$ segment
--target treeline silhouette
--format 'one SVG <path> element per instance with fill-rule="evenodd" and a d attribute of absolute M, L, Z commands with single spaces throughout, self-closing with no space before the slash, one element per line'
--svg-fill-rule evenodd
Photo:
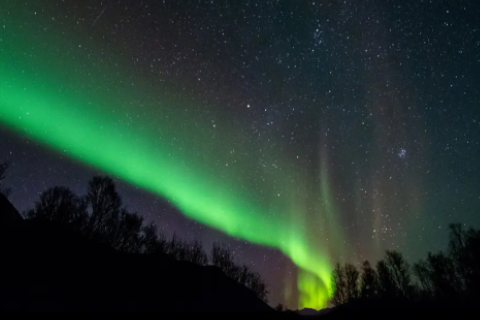
<path fill-rule="evenodd" d="M 6 177 L 6 173 L 8 166 L 8 164 L 6 163 L 0 163 L 0 194 L 6 196 L 4 197 L 8 198 L 11 192 L 11 188 L 5 187 L 3 181 Z"/>
<path fill-rule="evenodd" d="M 119 252 L 135 254 L 154 255 L 167 255 L 175 260 L 190 262 L 202 266 L 209 264 L 209 258 L 202 244 L 196 240 L 192 242 L 183 241 L 175 235 L 169 240 L 158 232 L 157 226 L 153 223 L 145 223 L 144 218 L 135 212 L 131 212 L 122 206 L 122 199 L 116 189 L 114 181 L 110 177 L 104 176 L 95 176 L 89 181 L 86 195 L 78 196 L 68 188 L 58 186 L 50 188 L 41 193 L 38 201 L 34 204 L 34 208 L 24 213 L 26 219 L 46 220 L 60 224 L 81 236 L 110 247 Z M 267 286 L 259 274 L 251 270 L 248 266 L 238 264 L 235 260 L 233 254 L 227 246 L 216 243 L 212 247 L 211 263 L 220 269 L 230 278 L 252 290 L 258 298 L 266 302 L 268 293 Z"/>
<path fill-rule="evenodd" d="M 426 258 L 410 266 L 401 254 L 396 251 L 386 251 L 385 257 L 376 263 L 375 268 L 366 260 L 359 270 L 352 264 L 336 265 L 332 273 L 334 292 L 331 302 L 334 306 L 367 304 L 376 302 L 375 307 L 385 302 L 409 305 L 442 307 L 451 306 L 463 306 L 472 307 L 474 302 L 480 297 L 480 231 L 472 228 L 467 229 L 460 224 L 450 224 L 449 229 L 449 237 L 447 252 L 429 253 Z"/>
<path fill-rule="evenodd" d="M 170 239 L 159 233 L 155 223 L 146 223 L 142 216 L 125 208 L 113 180 L 106 176 L 95 176 L 88 183 L 86 195 L 79 196 L 66 187 L 52 187 L 41 193 L 33 208 L 23 214 L 35 231 L 37 226 L 56 232 L 56 225 L 69 234 L 74 234 L 94 245 L 89 250 L 95 251 L 97 244 L 121 255 L 117 259 L 145 266 L 161 261 L 165 262 L 164 274 L 187 274 L 182 271 L 174 272 L 175 267 L 191 271 L 188 266 L 169 264 L 164 258 L 174 261 L 185 262 L 200 266 L 212 265 L 223 271 L 227 277 L 248 288 L 260 299 L 267 303 L 268 288 L 258 273 L 235 261 L 234 255 L 226 245 L 214 243 L 209 257 L 200 241 L 189 242 L 181 240 L 175 235 Z M 426 258 L 411 266 L 398 251 L 386 251 L 384 258 L 373 266 L 366 260 L 359 269 L 353 264 L 336 264 L 332 274 L 334 293 L 331 302 L 335 307 L 331 315 L 342 315 L 342 311 L 376 310 L 396 308 L 406 310 L 428 307 L 439 308 L 447 306 L 453 308 L 474 307 L 480 296 L 480 231 L 472 228 L 467 229 L 459 224 L 451 224 L 449 228 L 448 248 L 445 252 L 429 253 Z M 8 165 L 0 164 L 0 194 L 8 197 L 10 190 L 3 183 Z M 132 272 L 127 283 L 134 288 L 139 276 Z M 2 244 L 11 247 L 12 239 L 8 231 Z M 12 279 L 9 288 L 16 290 L 19 281 Z M 0 298 L 12 294 L 0 287 Z M 17 253 L 11 257 L 19 257 L 24 254 L 13 246 Z M 203 279 L 199 272 L 197 287 L 201 286 Z M 111 255 L 105 261 L 111 260 L 112 266 L 117 258 Z M 50 265 L 46 265 L 44 273 L 50 272 Z M 279 304 L 275 310 L 281 311 L 285 308 Z M 98 253 L 103 256 L 106 251 L 99 248 Z M 218 279 L 213 275 L 207 272 L 209 279 Z M 112 284 L 112 290 L 104 292 L 113 293 L 116 284 Z M 54 224 L 49 226 L 43 225 L 42 221 Z M 11 269 L 20 272 L 15 264 Z M 33 280 L 43 278 L 31 275 Z M 142 282 L 149 276 L 141 276 Z M 47 256 L 42 252 L 38 255 L 42 257 Z M 136 256 L 131 261 L 128 255 Z M 170 291 L 175 287 L 169 284 Z"/>

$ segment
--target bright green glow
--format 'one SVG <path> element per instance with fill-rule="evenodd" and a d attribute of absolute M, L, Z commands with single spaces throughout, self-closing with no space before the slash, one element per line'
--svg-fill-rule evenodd
<path fill-rule="evenodd" d="M 9 127 L 86 164 L 93 166 L 170 200 L 187 216 L 235 237 L 239 237 L 254 243 L 275 248 L 287 255 L 302 271 L 298 273 L 299 306 L 319 309 L 326 306 L 327 300 L 332 293 L 328 245 L 322 243 L 326 235 L 331 236 L 333 248 L 338 248 L 341 236 L 336 227 L 335 214 L 328 186 L 328 178 L 322 164 L 319 172 L 325 172 L 316 198 L 298 190 L 305 187 L 310 173 L 301 171 L 301 164 L 296 167 L 289 165 L 282 166 L 285 171 L 276 174 L 258 169 L 260 164 L 254 150 L 266 147 L 258 143 L 245 146 L 241 135 L 229 132 L 236 129 L 219 122 L 220 134 L 212 135 L 209 121 L 183 111 L 192 109 L 189 104 L 178 98 L 168 100 L 158 93 L 142 92 L 144 85 L 130 87 L 121 82 L 134 70 L 125 67 L 121 70 L 113 66 L 90 66 L 85 73 L 85 61 L 72 61 L 59 45 L 55 49 L 43 47 L 42 35 L 22 33 L 27 31 L 17 30 L 2 40 L 6 50 L 0 51 L 0 121 Z M 236 149 L 240 164 L 227 167 L 223 164 L 232 148 Z M 36 49 L 34 57 L 22 54 L 28 41 L 33 42 L 28 45 Z M 138 109 L 137 100 L 155 106 L 153 113 L 150 108 Z M 265 163 L 272 163 L 283 155 L 272 153 Z M 310 228 L 309 224 L 321 225 L 326 222 L 321 233 Z M 119 86 L 123 95 L 118 96 Z M 146 93 L 154 96 L 145 98 Z M 259 178 L 259 171 L 265 178 Z"/>
<path fill-rule="evenodd" d="M 298 306 L 301 308 L 312 308 L 319 309 L 327 307 L 326 303 L 329 297 L 328 293 L 330 288 L 326 287 L 324 282 L 320 281 L 318 277 L 310 273 L 305 271 L 301 271 L 298 275 L 298 282 L 299 290 L 301 293 L 300 305 Z M 329 274 L 325 276 L 331 276 Z"/>
<path fill-rule="evenodd" d="M 27 95 L 23 89 L 12 86 L 7 89 L 2 86 L 0 103 L 1 121 L 20 131 L 72 156 L 84 162 L 106 171 L 134 184 L 161 195 L 172 201 L 187 216 L 232 235 L 259 244 L 277 248 L 290 257 L 294 263 L 303 269 L 317 275 L 324 282 L 320 288 L 316 286 L 304 287 L 305 283 L 300 284 L 302 291 L 308 290 L 315 298 L 310 297 L 308 302 L 301 303 L 313 307 L 323 307 L 330 288 L 330 269 L 328 260 L 313 253 L 308 242 L 302 235 L 289 232 L 289 227 L 279 223 L 262 214 L 262 209 L 248 202 L 248 199 L 239 198 L 237 193 L 224 188 L 224 184 L 216 179 L 194 172 L 187 173 L 181 165 L 167 158 L 153 154 L 148 148 L 140 146 L 138 141 L 145 141 L 145 145 L 152 145 L 154 141 L 148 141 L 149 137 L 139 137 L 133 132 L 121 132 L 115 119 L 105 116 L 91 108 L 82 107 L 83 117 L 75 116 L 74 111 L 79 105 L 72 99 L 48 99 L 42 97 L 54 97 L 47 91 L 34 91 L 30 88 Z M 290 233 L 290 237 L 280 237 Z M 2 77 L 1 83 L 7 80 Z"/>

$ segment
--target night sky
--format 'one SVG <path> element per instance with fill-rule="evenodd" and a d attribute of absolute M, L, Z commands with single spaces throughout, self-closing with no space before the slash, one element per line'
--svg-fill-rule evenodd
<path fill-rule="evenodd" d="M 269 1 L 65 0 L 33 1 L 1 0 L 0 19 L 0 160 L 11 164 L 6 183 L 14 188 L 10 199 L 20 211 L 32 207 L 40 192 L 51 186 L 64 185 L 83 195 L 87 182 L 95 173 L 114 176 L 125 205 L 157 223 L 164 235 L 201 240 L 209 251 L 214 240 L 229 244 L 239 260 L 262 274 L 269 286 L 271 304 L 283 303 L 291 308 L 324 306 L 329 272 L 336 262 L 361 263 L 365 258 L 373 262 L 382 257 L 385 249 L 399 249 L 412 263 L 430 251 L 445 249 L 448 223 L 457 222 L 480 228 L 480 3 L 476 1 L 395 1 L 389 0 Z"/>

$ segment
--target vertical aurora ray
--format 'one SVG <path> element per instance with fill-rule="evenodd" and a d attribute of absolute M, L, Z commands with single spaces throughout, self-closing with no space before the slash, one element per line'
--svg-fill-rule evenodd
<path fill-rule="evenodd" d="M 85 61 L 71 59 L 66 48 L 70 46 L 60 42 L 54 49 L 43 45 L 54 41 L 50 38 L 19 28 L 2 37 L 3 49 L 0 53 L 0 123 L 80 162 L 97 168 L 169 200 L 188 217 L 232 236 L 277 249 L 289 257 L 299 268 L 298 280 L 299 306 L 319 309 L 326 306 L 328 297 L 331 293 L 329 248 L 321 242 L 325 234 L 313 234 L 309 224 L 322 225 L 326 214 L 333 231 L 335 220 L 331 212 L 327 212 L 332 205 L 319 202 L 328 200 L 328 184 L 326 177 L 318 188 L 317 197 L 311 197 L 297 190 L 304 188 L 311 173 L 305 172 L 301 165 L 293 166 L 279 153 L 263 154 L 265 163 L 273 163 L 275 159 L 283 171 L 278 174 L 263 170 L 255 150 L 266 147 L 260 142 L 245 143 L 237 129 L 226 120 L 217 124 L 221 133 L 212 137 L 205 128 L 212 127 L 207 119 L 182 111 L 195 109 L 192 103 L 176 96 L 170 97 L 159 88 L 144 90 L 146 84 L 129 87 L 122 82 L 135 70 L 127 64 L 112 63 L 101 66 L 90 65 Z M 218 165 L 230 151 L 233 145 L 239 157 L 238 164 L 228 167 Z M 156 106 L 154 111 L 138 106 L 144 103 Z M 22 54 L 33 49 L 34 55 Z"/>

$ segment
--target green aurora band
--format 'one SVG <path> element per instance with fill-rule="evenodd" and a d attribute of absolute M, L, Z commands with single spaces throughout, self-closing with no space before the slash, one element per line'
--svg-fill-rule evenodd
<path fill-rule="evenodd" d="M 194 103 L 181 99 L 165 86 L 145 91 L 145 84 L 133 86 L 124 82 L 134 70 L 127 61 L 108 62 L 103 65 L 92 65 L 91 62 L 71 59 L 68 52 L 68 36 L 60 43 L 42 34 L 42 30 L 29 31 L 19 28 L 2 37 L 0 56 L 0 122 L 15 132 L 22 134 L 72 158 L 116 176 L 125 181 L 166 198 L 188 217 L 230 235 L 253 243 L 278 249 L 292 260 L 300 269 L 297 279 L 299 295 L 298 307 L 324 308 L 332 291 L 330 276 L 332 255 L 327 242 L 335 243 L 336 254 L 341 251 L 342 236 L 335 218 L 336 211 L 329 188 L 328 173 L 325 160 L 318 164 L 318 172 L 322 173 L 317 195 L 305 195 L 309 173 L 290 165 L 283 165 L 288 159 L 277 162 L 285 171 L 276 175 L 261 171 L 256 154 L 251 151 L 266 147 L 260 142 L 245 143 L 245 138 L 226 120 L 219 120 L 217 130 L 224 130 L 212 141 L 210 120 L 194 115 L 191 110 L 196 109 Z M 310 214 L 306 211 L 315 211 L 317 224 L 325 223 L 318 232 L 316 242 L 309 235 Z M 227 162 L 232 148 L 236 154 L 239 162 L 219 168 L 218 163 Z M 282 158 L 282 154 L 271 153 L 271 159 L 264 159 L 266 163 Z M 163 90 L 169 94 L 158 94 Z"/>

